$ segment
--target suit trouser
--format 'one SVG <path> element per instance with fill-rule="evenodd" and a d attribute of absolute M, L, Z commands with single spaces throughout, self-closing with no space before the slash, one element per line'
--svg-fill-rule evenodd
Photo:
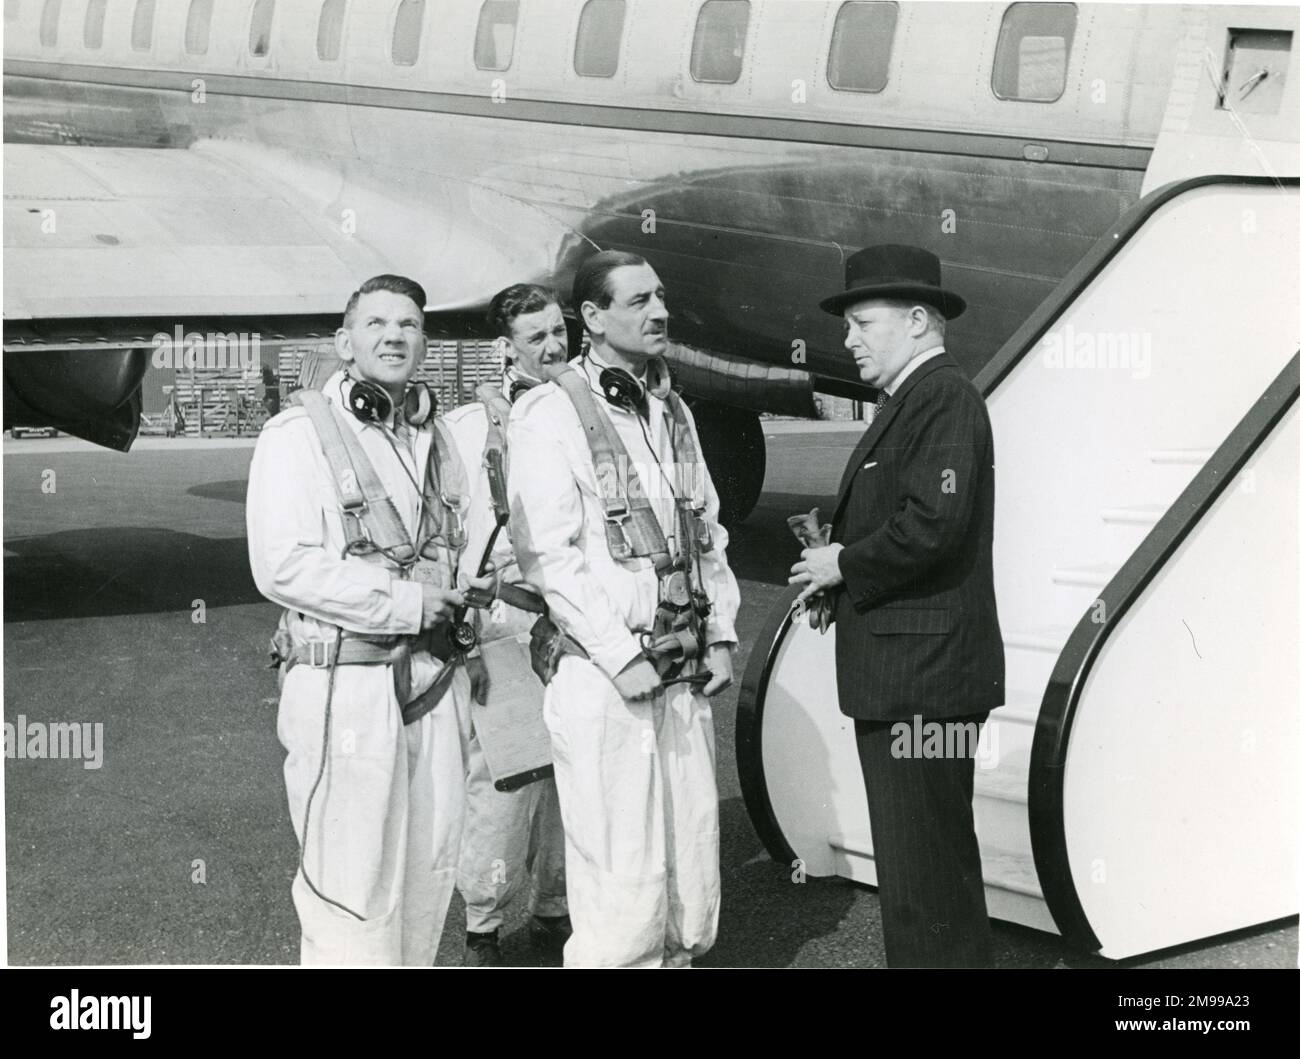
<path fill-rule="evenodd" d="M 716 937 L 720 895 L 717 793 L 712 705 L 688 685 L 675 685 L 649 701 L 627 702 L 596 665 L 567 655 L 546 690 L 544 714 L 551 737 L 566 843 L 566 869 L 572 934 L 564 953 L 565 966 L 685 966 L 711 948 Z"/>
<path fill-rule="evenodd" d="M 894 725 L 904 723 L 910 745 L 912 722 L 855 720 L 855 734 L 866 786 L 887 962 L 890 967 L 986 967 L 992 963 L 991 939 L 972 807 L 974 756 L 896 757 Z M 983 722 L 987 712 L 967 717 L 947 718 L 940 723 Z"/>
<path fill-rule="evenodd" d="M 433 965 L 454 884 L 463 813 L 469 685 L 462 670 L 441 702 L 420 720 L 404 727 L 393 691 L 389 666 L 337 666 L 329 723 L 329 752 L 325 769 L 311 802 L 304 861 L 307 873 L 321 894 L 361 916 L 361 920 L 314 894 L 298 870 L 291 888 L 302 931 L 301 962 L 305 965 Z M 286 675 L 280 703 L 277 731 L 288 754 L 283 768 L 292 822 L 301 843 L 308 800 L 320 769 L 328 671 L 299 665 Z"/>
<path fill-rule="evenodd" d="M 487 933 L 499 928 L 503 922 L 503 910 L 519 891 L 525 880 L 531 878 L 530 912 L 548 918 L 567 914 L 563 829 L 554 779 L 538 780 L 512 792 L 496 790 L 476 732 L 470 731 L 466 809 L 457 884 L 466 904 L 466 926 L 470 932 Z M 491 697 L 483 709 L 491 709 Z"/>

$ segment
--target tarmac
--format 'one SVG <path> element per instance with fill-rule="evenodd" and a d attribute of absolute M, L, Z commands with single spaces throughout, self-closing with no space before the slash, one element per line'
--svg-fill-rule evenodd
<path fill-rule="evenodd" d="M 4 718 L 7 723 L 102 723 L 101 761 L 5 759 L 8 963 L 27 965 L 198 964 L 293 964 L 298 960 L 298 929 L 289 889 L 298 858 L 281 779 L 283 753 L 275 735 L 276 684 L 264 654 L 278 609 L 257 594 L 247 564 L 243 506 L 252 439 L 200 441 L 148 438 L 124 455 L 65 438 L 4 441 Z M 735 688 L 715 700 L 722 838 L 723 901 L 718 942 L 701 967 L 880 967 L 884 960 L 875 890 L 840 879 L 793 880 L 788 866 L 773 863 L 752 829 L 740 793 L 734 754 Z M 742 590 L 737 684 L 751 646 L 798 553 L 785 515 L 827 505 L 861 425 L 768 423 L 769 459 L 763 501 L 733 534 L 729 556 Z M 1134 967 L 1296 967 L 1297 929 L 1295 917 L 1122 963 Z M 1069 951 L 1058 936 L 994 922 L 995 959 L 1000 968 L 1114 967 L 1109 960 Z M 529 966 L 554 964 L 529 948 L 522 901 L 509 910 L 502 943 L 507 963 Z M 438 964 L 461 963 L 464 908 L 457 896 L 446 924 Z"/>

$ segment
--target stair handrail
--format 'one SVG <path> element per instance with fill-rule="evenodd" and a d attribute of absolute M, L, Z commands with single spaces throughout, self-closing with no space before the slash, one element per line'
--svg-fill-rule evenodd
<path fill-rule="evenodd" d="M 1031 750 L 1028 805 L 1031 844 L 1040 885 L 1048 908 L 1066 941 L 1090 950 L 1101 948 L 1074 885 L 1066 844 L 1064 806 L 1065 766 L 1072 730 L 1085 686 L 1106 641 L 1147 588 L 1262 445 L 1300 396 L 1300 354 L 1298 350 L 1210 457 L 1113 577 L 1079 620 L 1058 657 L 1044 693 Z M 1094 621 L 1096 612 L 1105 615 L 1104 621 Z"/>

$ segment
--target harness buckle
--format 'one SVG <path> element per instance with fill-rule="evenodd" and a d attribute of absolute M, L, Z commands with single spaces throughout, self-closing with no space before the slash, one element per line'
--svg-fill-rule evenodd
<path fill-rule="evenodd" d="M 440 492 L 440 500 L 447 514 L 448 527 L 446 533 L 447 546 L 453 550 L 459 551 L 465 547 L 467 537 L 460 511 L 460 497 Z"/>
<path fill-rule="evenodd" d="M 309 656 L 306 664 L 310 667 L 319 669 L 329 667 L 329 650 L 330 644 L 326 641 L 313 640 L 307 642 Z"/>

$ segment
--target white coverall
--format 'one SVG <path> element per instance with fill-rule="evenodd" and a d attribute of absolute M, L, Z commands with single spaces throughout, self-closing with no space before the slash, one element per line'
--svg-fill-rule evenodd
<path fill-rule="evenodd" d="M 463 817 L 468 681 L 462 670 L 439 705 L 410 726 L 403 726 L 390 665 L 337 665 L 328 727 L 330 753 L 310 808 L 310 834 L 302 835 L 308 799 L 319 772 L 326 727 L 327 669 L 298 663 L 286 674 L 281 693 L 277 730 L 287 754 L 284 771 L 292 825 L 306 850 L 305 869 L 320 892 L 363 917 L 362 921 L 313 895 L 299 870 L 291 888 L 302 931 L 301 962 L 305 965 L 433 965 L 453 887 Z M 342 555 L 346 541 L 333 477 L 312 424 L 303 408 L 293 407 L 269 420 L 258 439 L 250 471 L 246 520 L 251 564 L 257 588 L 269 599 L 302 615 L 299 625 L 308 639 L 334 642 L 335 626 L 370 634 L 416 633 L 421 629 L 421 585 L 398 578 L 389 566 Z M 379 426 L 363 424 L 349 413 L 343 417 L 358 438 L 414 540 L 420 499 Z M 434 429 L 430 423 L 418 430 L 403 426 L 397 443 L 409 472 L 421 482 Z M 412 698 L 430 687 L 442 664 L 425 651 L 411 656 Z M 342 408 L 349 383 L 340 371 L 327 381 L 322 392 Z"/>
<path fill-rule="evenodd" d="M 651 631 L 658 598 L 658 579 L 649 558 L 620 563 L 610 556 L 591 454 L 571 399 L 551 383 L 521 397 L 509 421 L 509 487 L 515 547 L 525 579 L 544 590 L 552 619 L 587 651 L 591 661 L 566 655 L 545 694 L 545 717 L 551 736 L 566 839 L 566 867 L 573 934 L 565 949 L 565 966 L 683 966 L 709 950 L 715 940 L 719 907 L 718 812 L 711 702 L 687 685 L 677 684 L 647 701 L 625 701 L 611 680 L 640 650 L 638 633 Z M 727 535 L 717 521 L 718 499 L 705 467 L 683 475 L 695 496 L 703 501 L 715 548 L 702 556 L 704 587 L 713 605 L 706 629 L 708 643 L 734 643 L 739 591 L 725 558 Z M 590 357 L 573 362 L 585 375 L 615 427 L 669 538 L 676 536 L 672 496 L 660 475 L 635 414 L 606 404 L 596 382 L 602 364 Z M 652 396 L 647 434 L 670 474 L 673 458 L 664 403 Z"/>
<path fill-rule="evenodd" d="M 502 926 L 504 909 L 531 875 L 530 913 L 546 918 L 566 915 L 563 831 L 554 779 L 540 780 L 508 793 L 496 790 L 476 733 L 471 724 L 468 754 L 467 802 L 457 885 L 465 902 L 467 930 L 485 934 Z M 484 406 L 476 401 L 448 413 L 445 418 L 469 477 L 469 505 L 466 517 L 467 544 L 461 566 L 462 587 L 476 570 L 495 524 L 487 472 L 483 457 L 487 433 L 487 415 Z M 526 636 L 538 616 L 508 606 L 498 600 L 477 624 L 482 643 L 510 636 Z M 491 555 L 495 567 L 507 583 L 521 580 L 506 526 L 498 536 Z M 490 686 L 486 705 L 470 704 L 470 715 L 493 708 Z"/>

